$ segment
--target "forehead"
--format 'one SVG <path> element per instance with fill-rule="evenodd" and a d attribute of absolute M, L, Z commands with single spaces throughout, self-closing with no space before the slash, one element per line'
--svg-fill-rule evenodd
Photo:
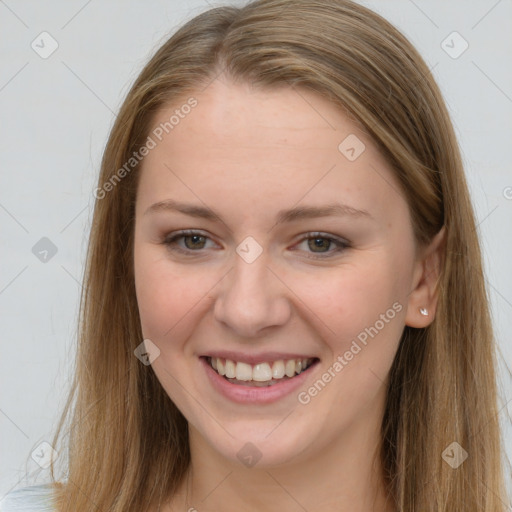
<path fill-rule="evenodd" d="M 391 201 L 405 203 L 399 192 L 399 186 L 387 163 L 365 132 L 338 107 L 319 94 L 311 91 L 285 86 L 270 90 L 257 90 L 246 84 L 237 84 L 215 79 L 204 91 L 198 91 L 160 110 L 153 121 L 151 134 L 157 144 L 144 159 L 138 195 L 146 208 L 153 201 L 162 200 L 169 196 L 177 199 L 186 195 L 190 199 L 208 198 L 207 202 L 222 203 L 228 207 L 238 201 L 249 212 L 249 204 L 280 202 L 275 208 L 291 206 L 302 200 L 342 200 L 363 209 L 384 207 Z M 184 108 L 190 97 L 198 103 L 192 108 Z"/>
<path fill-rule="evenodd" d="M 180 110 L 190 97 L 194 97 L 198 104 L 167 134 L 171 138 L 182 135 L 187 138 L 199 133 L 202 137 L 207 130 L 209 134 L 209 138 L 200 142 L 206 148 L 222 148 L 227 145 L 229 150 L 234 152 L 238 149 L 246 150 L 250 149 L 246 142 L 250 139 L 252 148 L 271 146 L 277 149 L 287 149 L 287 145 L 306 143 L 299 146 L 308 149 L 314 144 L 337 149 L 336 140 L 344 133 L 357 133 L 364 138 L 364 133 L 354 120 L 349 120 L 338 107 L 318 93 L 307 90 L 285 85 L 270 89 L 255 88 L 248 83 L 234 83 L 220 79 L 216 79 L 202 91 L 190 94 L 188 98 L 184 97 L 165 109 L 161 109 L 155 119 L 154 126 L 164 124 L 175 110 Z M 246 144 L 241 148 L 236 145 L 236 141 L 242 141 Z"/>

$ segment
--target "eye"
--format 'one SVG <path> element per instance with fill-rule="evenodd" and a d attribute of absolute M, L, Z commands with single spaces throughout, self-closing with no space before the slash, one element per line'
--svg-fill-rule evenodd
<path fill-rule="evenodd" d="M 201 233 L 193 230 L 185 230 L 166 237 L 165 238 L 162 243 L 167 246 L 170 250 L 185 254 L 189 254 L 192 252 L 198 252 L 198 250 L 203 249 L 205 243 L 209 238 Z M 177 241 L 181 239 L 185 240 L 185 248 L 179 245 Z"/>
<path fill-rule="evenodd" d="M 308 233 L 306 237 L 301 240 L 301 243 L 307 242 L 307 247 L 312 250 L 313 255 L 307 255 L 306 257 L 313 259 L 325 259 L 331 257 L 336 254 L 338 254 L 350 247 L 350 243 L 344 240 L 321 233 Z M 327 249 L 333 245 L 335 246 L 334 250 L 326 251 L 322 251 L 322 249 Z"/>
<path fill-rule="evenodd" d="M 308 242 L 307 247 L 313 250 L 307 258 L 316 259 L 325 259 L 341 252 L 350 247 L 350 243 L 344 240 L 321 233 L 307 233 L 307 236 L 301 239 L 300 243 Z M 192 230 L 184 230 L 168 236 L 162 241 L 170 250 L 189 255 L 193 252 L 198 252 L 205 247 L 206 241 L 210 239 L 200 232 Z M 177 243 L 181 238 L 185 243 L 185 249 Z M 322 249 L 327 249 L 334 244 L 334 250 L 323 251 Z"/>

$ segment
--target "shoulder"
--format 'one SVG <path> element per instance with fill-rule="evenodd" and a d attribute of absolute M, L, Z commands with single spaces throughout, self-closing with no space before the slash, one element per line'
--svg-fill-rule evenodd
<path fill-rule="evenodd" d="M 53 496 L 54 490 L 53 484 L 42 484 L 21 488 L 10 492 L 0 500 L 0 512 L 56 512 Z"/>

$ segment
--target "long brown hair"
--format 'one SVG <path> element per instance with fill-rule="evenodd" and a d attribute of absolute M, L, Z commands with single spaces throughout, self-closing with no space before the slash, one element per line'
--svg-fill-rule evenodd
<path fill-rule="evenodd" d="M 133 263 L 134 210 L 140 163 L 127 168 L 125 163 L 146 143 L 156 111 L 203 89 L 222 71 L 234 81 L 243 81 L 262 88 L 289 86 L 308 89 L 328 98 L 363 126 L 393 167 L 408 202 L 417 243 L 427 243 L 444 226 L 446 230 L 445 256 L 438 283 L 438 303 L 435 319 L 427 329 L 416 329 L 406 326 L 391 370 L 386 409 L 382 425 L 382 462 L 391 495 L 400 511 L 503 512 L 506 506 L 501 461 L 493 335 L 476 226 L 458 146 L 445 103 L 427 65 L 405 37 L 381 16 L 349 0 L 258 0 L 241 7 L 215 7 L 187 22 L 155 54 L 132 86 L 115 121 L 104 153 L 89 243 L 80 312 L 77 363 L 73 387 L 53 444 L 69 434 L 67 482 L 56 489 L 61 512 L 146 510 L 171 497 L 182 481 L 190 461 L 187 422 L 164 391 L 150 367 L 143 366 L 133 352 L 143 340 L 134 286 Z M 446 463 L 441 454 L 454 441 L 470 455 L 456 470 Z"/>

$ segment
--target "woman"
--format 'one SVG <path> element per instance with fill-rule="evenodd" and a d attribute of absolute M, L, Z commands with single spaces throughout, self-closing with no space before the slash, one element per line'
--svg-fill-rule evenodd
<path fill-rule="evenodd" d="M 442 96 L 426 64 L 404 36 L 377 14 L 348 0 L 259 0 L 240 8 L 214 8 L 190 21 L 165 43 L 142 71 L 121 108 L 104 153 L 90 240 L 75 384 L 54 443 L 66 434 L 65 420 L 69 417 L 69 471 L 56 486 L 17 491 L 1 510 L 18 510 L 34 500 L 60 511 L 280 510 L 505 512 L 506 506 L 497 415 L 492 333 L 475 222 L 456 140 Z"/>

